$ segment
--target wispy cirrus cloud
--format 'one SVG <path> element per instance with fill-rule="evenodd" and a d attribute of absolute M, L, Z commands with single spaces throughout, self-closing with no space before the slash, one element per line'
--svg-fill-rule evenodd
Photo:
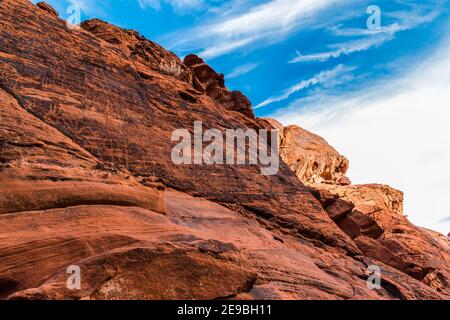
<path fill-rule="evenodd" d="M 333 50 L 311 54 L 303 55 L 297 51 L 297 56 L 288 63 L 310 62 L 314 61 L 318 62 L 322 62 L 327 60 L 331 58 L 337 58 L 343 55 L 349 55 L 355 52 L 365 51 L 371 48 L 378 47 L 385 43 L 385 42 L 393 39 L 393 33 L 379 33 L 376 35 L 374 35 L 368 38 L 359 39 L 342 43 L 334 44 L 327 46 Z"/>
<path fill-rule="evenodd" d="M 77 6 L 81 11 L 82 14 L 94 16 L 106 16 L 107 11 L 106 7 L 108 6 L 108 1 L 86 0 L 66 0 L 69 4 Z"/>
<path fill-rule="evenodd" d="M 394 23 L 387 26 L 383 26 L 377 29 L 371 30 L 367 28 L 342 28 L 342 24 L 338 25 L 334 25 L 326 29 L 331 34 L 329 35 L 344 37 L 367 36 L 371 36 L 381 34 L 392 34 L 397 32 L 403 29 L 404 31 L 404 27 L 401 27 L 398 23 Z"/>
<path fill-rule="evenodd" d="M 165 3 L 173 7 L 174 9 L 179 11 L 189 9 L 199 9 L 205 5 L 205 1 L 203 0 L 138 0 L 139 5 L 142 9 L 151 8 L 157 10 L 161 9 L 161 4 Z"/>
<path fill-rule="evenodd" d="M 275 102 L 279 102 L 288 99 L 292 95 L 303 90 L 316 85 L 321 85 L 328 88 L 334 86 L 342 81 L 339 77 L 345 76 L 345 80 L 348 80 L 348 76 L 351 71 L 355 70 L 355 67 L 351 67 L 342 65 L 338 65 L 332 69 L 323 71 L 315 75 L 311 79 L 303 80 L 285 90 L 280 94 L 276 96 L 271 97 L 265 100 L 253 108 L 256 109 L 261 108 Z"/>
<path fill-rule="evenodd" d="M 197 54 L 203 58 L 208 59 L 217 57 L 224 54 L 228 53 L 257 41 L 261 36 L 255 35 L 257 36 L 242 38 L 244 39 L 237 39 L 233 41 L 226 41 L 222 43 L 216 44 L 210 47 L 204 49 Z"/>
<path fill-rule="evenodd" d="M 343 55 L 349 55 L 356 52 L 364 51 L 382 46 L 385 43 L 391 41 L 395 38 L 396 33 L 415 28 L 423 24 L 432 22 L 441 14 L 443 9 L 437 5 L 431 9 L 427 6 L 411 4 L 412 10 L 405 12 L 400 11 L 396 12 L 389 12 L 385 13 L 386 16 L 397 21 L 387 26 L 372 30 L 365 28 L 342 28 L 342 25 L 329 27 L 328 30 L 331 35 L 341 37 L 354 37 L 363 36 L 363 38 L 355 39 L 343 42 L 326 45 L 330 50 L 307 54 L 302 54 L 297 51 L 297 56 L 288 62 L 290 63 L 311 62 L 323 62 L 332 58 L 337 58 Z"/>
<path fill-rule="evenodd" d="M 330 90 L 320 91 L 313 95 L 292 102 L 288 107 L 278 110 L 271 115 L 285 124 L 297 124 L 320 135 L 351 160 L 349 175 L 354 183 L 386 183 L 405 192 L 405 212 L 415 224 L 446 233 L 450 230 L 450 220 L 448 220 L 448 194 L 450 194 L 450 182 L 448 173 L 444 169 L 450 161 L 450 137 L 449 133 L 450 121 L 450 110 L 447 105 L 450 100 L 450 37 L 442 45 L 434 49 L 434 53 L 423 59 L 418 58 L 419 63 L 413 65 L 394 78 L 382 79 L 365 84 L 358 90 L 350 92 L 334 92 Z"/>
<path fill-rule="evenodd" d="M 175 50 L 187 50 L 196 51 L 204 58 L 212 58 L 232 52 L 238 49 L 252 45 L 267 45 L 280 40 L 302 27 L 311 27 L 318 23 L 318 14 L 329 9 L 336 9 L 337 4 L 351 3 L 356 0 L 273 0 L 251 6 L 245 5 L 240 12 L 235 9 L 229 14 L 223 15 L 212 21 L 201 25 L 189 30 L 180 31 L 170 37 L 169 46 Z"/>
<path fill-rule="evenodd" d="M 227 79 L 231 79 L 239 77 L 250 72 L 259 66 L 259 63 L 248 63 L 237 67 L 230 72 L 226 77 Z"/>

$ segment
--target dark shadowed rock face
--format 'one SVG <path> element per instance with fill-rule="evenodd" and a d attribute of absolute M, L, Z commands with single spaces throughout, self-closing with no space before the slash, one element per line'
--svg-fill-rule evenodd
<path fill-rule="evenodd" d="M 171 134 L 174 129 L 184 128 L 192 130 L 194 121 L 202 121 L 206 128 L 258 128 L 263 126 L 254 117 L 248 99 L 240 93 L 227 91 L 222 77 L 196 56 L 187 56 L 184 63 L 173 54 L 135 32 L 121 29 L 98 20 L 86 21 L 79 30 L 68 28 L 63 20 L 25 0 L 5 0 L 0 2 L 0 179 L 0 298 L 23 299 L 293 299 L 447 299 L 442 264 L 435 263 L 423 279 L 417 274 L 425 269 L 410 268 L 409 239 L 385 238 L 378 237 L 373 245 L 371 229 L 364 224 L 358 225 L 361 235 L 353 239 L 333 221 L 344 217 L 355 209 L 347 203 L 335 204 L 340 195 L 317 197 L 282 163 L 276 176 L 261 176 L 259 166 L 175 165 L 171 160 Z M 367 289 L 368 265 L 379 264 L 383 270 L 383 287 L 378 290 Z M 72 265 L 80 267 L 82 278 L 81 290 L 68 290 L 66 269 Z M 406 253 L 394 264 L 384 258 L 394 254 L 400 255 L 399 250 Z M 326 207 L 320 199 L 329 197 Z"/>

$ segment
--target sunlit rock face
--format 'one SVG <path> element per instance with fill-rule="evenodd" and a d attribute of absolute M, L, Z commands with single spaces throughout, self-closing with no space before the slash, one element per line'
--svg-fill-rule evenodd
<path fill-rule="evenodd" d="M 290 167 L 301 181 L 312 183 L 316 183 L 345 185 L 350 184 L 350 181 L 345 175 L 348 169 L 349 162 L 345 157 L 341 155 L 321 137 L 299 127 L 294 125 L 283 128 L 282 133 L 282 139 L 280 147 L 280 154 L 283 159 Z"/>
<path fill-rule="evenodd" d="M 34 6 L 29 0 L 2 0 L 0 6 L 0 299 L 418 299 L 448 299 L 448 250 L 442 237 L 411 225 L 400 213 L 400 196 L 377 187 L 344 186 L 348 162 L 321 139 L 300 129 L 285 129 L 274 121 L 255 119 L 248 99 L 242 94 L 228 91 L 219 74 L 194 57 L 184 62 L 163 48 L 132 31 L 119 28 L 99 20 L 86 21 L 80 28 L 70 28 L 46 5 Z M 259 165 L 175 165 L 171 160 L 171 134 L 175 129 L 192 127 L 194 121 L 202 121 L 204 126 L 219 129 L 276 127 L 280 129 L 283 162 L 275 176 L 261 176 Z M 379 265 L 383 271 L 382 287 L 377 290 L 368 289 L 366 282 L 370 265 Z M 69 290 L 67 269 L 77 266 L 81 273 L 81 288 Z M 298 175 L 289 169 L 291 159 L 300 160 Z"/>
<path fill-rule="evenodd" d="M 403 213 L 403 193 L 386 185 L 375 184 L 359 185 L 351 185 L 349 180 L 345 176 L 349 164 L 348 160 L 331 147 L 324 139 L 297 126 L 283 127 L 280 123 L 270 119 L 257 119 L 262 123 L 279 130 L 281 138 L 280 153 L 282 158 L 301 181 L 305 183 L 338 227 L 354 240 L 357 246 L 365 255 L 377 260 L 381 261 L 442 292 L 449 293 L 450 273 L 449 263 L 450 255 L 448 239 L 443 240 L 444 236 L 412 225 Z"/>

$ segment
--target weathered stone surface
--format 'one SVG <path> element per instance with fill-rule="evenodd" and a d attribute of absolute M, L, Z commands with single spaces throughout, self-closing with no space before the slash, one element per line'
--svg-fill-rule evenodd
<path fill-rule="evenodd" d="M 357 185 L 343 185 L 342 180 L 338 178 L 322 181 L 314 177 L 322 175 L 328 176 L 329 168 L 333 168 L 336 172 L 344 174 L 346 170 L 340 171 L 337 159 L 345 159 L 332 149 L 325 140 L 297 127 L 292 126 L 290 130 L 294 132 L 290 137 L 285 134 L 290 131 L 283 128 L 283 135 L 281 156 L 301 180 L 308 185 L 312 193 L 326 211 L 330 217 L 350 238 L 354 239 L 358 247 L 365 255 L 391 266 L 423 282 L 441 292 L 450 293 L 450 276 L 448 242 L 443 240 L 441 235 L 418 228 L 411 224 L 403 214 L 403 193 L 389 186 L 377 184 Z M 322 165 L 316 166 L 317 170 L 310 171 L 312 159 L 317 159 L 321 157 L 321 149 L 325 155 L 332 155 L 327 158 L 322 157 Z M 272 125 L 266 118 L 263 124 L 275 127 L 281 127 L 276 122 Z M 344 160 L 345 168 L 349 167 L 348 162 Z M 298 162 L 294 166 L 295 158 Z M 290 138 L 293 142 L 287 143 Z"/>
<path fill-rule="evenodd" d="M 326 210 L 332 220 L 335 221 L 341 218 L 350 213 L 354 209 L 354 205 L 351 202 L 345 201 L 341 199 L 335 199 L 337 200 L 330 205 L 326 207 Z"/>
<path fill-rule="evenodd" d="M 297 126 L 288 126 L 283 129 L 283 137 L 280 148 L 280 154 L 283 159 L 295 173 L 300 180 L 309 183 L 340 184 L 345 185 L 351 183 L 345 175 L 348 169 L 349 163 L 347 159 L 341 155 L 322 138 L 312 133 Z"/>
<path fill-rule="evenodd" d="M 234 91 L 230 92 L 225 85 L 224 74 L 219 74 L 215 71 L 199 57 L 193 54 L 185 56 L 184 61 L 185 65 L 192 69 L 195 77 L 193 84 L 195 89 L 199 90 L 200 92 L 204 92 L 227 110 L 239 112 L 252 119 L 255 118 L 249 99 L 239 91 Z"/>
<path fill-rule="evenodd" d="M 261 126 L 261 127 L 269 130 L 271 129 L 275 129 L 279 131 L 281 136 L 280 142 L 283 138 L 283 130 L 284 128 L 282 124 L 278 121 L 274 119 L 270 118 L 257 118 L 256 120 Z"/>
<path fill-rule="evenodd" d="M 211 299 L 226 298 L 245 299 L 448 299 L 448 285 L 444 263 L 448 263 L 448 256 L 441 253 L 438 242 L 433 252 L 427 250 L 417 263 L 425 275 L 426 259 L 433 253 L 433 267 L 420 282 L 406 273 L 364 254 L 353 240 L 335 224 L 323 206 L 283 162 L 276 176 L 262 176 L 258 166 L 238 165 L 219 166 L 175 165 L 171 160 L 171 134 L 174 129 L 191 129 L 194 121 L 201 120 L 207 128 L 257 128 L 262 126 L 246 111 L 250 107 L 241 96 L 227 93 L 219 77 L 204 65 L 195 68 L 197 59 L 183 64 L 177 57 L 132 31 L 123 30 L 98 20 L 85 21 L 81 29 L 69 29 L 63 21 L 34 6 L 27 0 L 3 0 L 0 4 L 0 175 L 0 299 Z M 385 233 L 375 241 L 409 263 L 414 254 L 427 247 L 411 248 L 411 240 L 397 237 L 398 228 L 383 226 Z M 368 266 L 376 263 L 382 266 L 385 280 L 380 290 L 369 290 L 366 285 Z M 70 264 L 79 266 L 82 274 L 82 290 L 66 290 L 67 268 Z M 340 197 L 335 193 L 329 203 L 331 214 L 348 216 L 332 206 Z M 421 236 L 422 231 L 406 226 Z"/>
<path fill-rule="evenodd" d="M 354 185 L 342 187 L 340 186 L 332 186 L 326 185 L 321 187 L 326 189 L 342 198 L 355 203 L 357 209 L 361 211 L 374 213 L 384 211 L 389 211 L 396 215 L 403 215 L 403 192 L 400 191 L 388 186 L 379 184 L 367 184 L 365 185 Z"/>
<path fill-rule="evenodd" d="M 202 120 L 204 126 L 223 130 L 227 128 L 245 128 L 244 121 L 257 126 L 253 120 L 239 113 L 233 114 L 207 95 L 199 95 L 196 103 L 185 102 L 177 92 L 195 90 L 188 82 L 152 69 L 151 64 L 146 71 L 153 77 L 143 78 L 135 68 L 135 56 L 123 49 L 85 31 L 68 29 L 62 20 L 57 23 L 32 8 L 27 1 L 3 1 L 2 14 L 15 9 L 15 17 L 4 15 L 0 39 L 2 50 L 0 57 L 2 78 L 1 87 L 15 98 L 23 109 L 62 133 L 93 156 L 103 167 L 124 170 L 135 176 L 155 176 L 160 178 L 166 185 L 219 202 L 237 204 L 242 212 L 251 212 L 267 217 L 276 225 L 291 224 L 293 233 L 299 232 L 305 235 L 351 251 L 356 248 L 338 228 L 329 224 L 328 216 L 310 194 L 308 189 L 297 180 L 283 163 L 277 176 L 261 177 L 259 165 L 237 165 L 216 166 L 176 165 L 171 160 L 172 145 L 171 140 L 172 131 L 181 128 L 193 129 L 194 121 Z M 47 39 L 42 37 L 42 29 L 55 35 Z M 39 30 L 27 26 L 40 24 Z M 18 19 L 22 28 L 16 28 Z M 159 47 L 154 50 L 164 50 Z"/>
<path fill-rule="evenodd" d="M 350 221 L 355 224 L 358 228 L 358 233 L 368 236 L 375 239 L 380 237 L 383 233 L 383 230 L 374 219 L 367 215 L 356 210 L 354 210 L 349 213 L 336 221 L 339 226 L 346 221 Z M 341 229 L 345 230 L 341 226 Z"/>
<path fill-rule="evenodd" d="M 162 74 L 174 77 L 188 83 L 192 83 L 193 79 L 192 71 L 175 55 L 171 52 L 167 51 L 157 44 L 146 39 L 134 30 L 125 30 L 98 19 L 94 19 L 81 22 L 81 27 L 85 30 L 112 45 L 116 48 L 120 48 L 132 65 L 142 78 L 152 77 L 151 70 L 156 71 Z"/>
<path fill-rule="evenodd" d="M 371 238 L 363 236 L 360 236 L 355 239 L 355 241 L 358 247 L 365 255 L 374 259 L 380 261 L 417 279 L 421 281 L 424 277 L 421 268 L 411 263 L 406 262 L 400 257 L 385 247 L 379 242 Z"/>
<path fill-rule="evenodd" d="M 133 247 L 115 250 L 80 262 L 80 267 L 86 275 L 83 279 L 83 289 L 75 291 L 68 289 L 66 284 L 67 274 L 64 269 L 39 287 L 22 291 L 12 295 L 9 299 L 137 299 L 161 300 L 166 299 L 207 299 L 226 298 L 248 290 L 252 287 L 256 278 L 255 274 L 250 272 L 251 268 L 248 264 L 241 260 L 230 257 L 222 253 L 216 255 L 202 252 L 194 246 L 185 248 L 175 248 L 162 246 L 157 248 L 139 247 Z M 223 280 L 215 283 L 208 280 L 212 278 L 220 278 Z"/>
<path fill-rule="evenodd" d="M 51 6 L 45 2 L 38 2 L 36 5 L 41 9 L 56 17 L 60 16 L 59 15 L 55 9 Z"/>
<path fill-rule="evenodd" d="M 149 210 L 135 207 L 105 206 L 82 206 L 1 216 L 0 230 L 2 235 L 2 270 L 0 279 L 7 285 L 3 286 L 2 297 L 18 299 L 207 299 L 224 297 L 266 299 L 308 299 L 312 297 L 327 299 L 369 298 L 376 299 L 400 298 L 387 287 L 377 291 L 366 289 L 366 265 L 361 258 L 355 259 L 324 250 L 267 228 L 253 217 L 245 217 L 216 203 L 173 190 L 166 190 L 165 197 L 167 213 L 162 215 Z M 396 273 L 391 281 L 402 291 L 410 292 L 409 298 L 443 298 L 425 285 L 410 280 L 403 283 L 394 277 L 402 277 Z M 67 279 L 66 268 L 70 265 L 79 265 L 82 275 L 82 290 L 68 290 L 65 284 Z"/>
<path fill-rule="evenodd" d="M 368 237 L 356 239 L 363 239 L 372 238 L 371 243 L 379 248 L 384 248 L 397 257 L 394 263 L 389 262 L 393 258 L 385 258 L 388 260 L 381 260 L 382 255 L 370 255 L 375 251 L 366 251 L 361 245 L 361 241 L 355 240 L 359 248 L 366 254 L 400 270 L 442 292 L 449 292 L 450 285 L 450 270 L 449 265 L 450 253 L 447 239 L 443 235 L 419 228 L 411 224 L 403 214 L 403 193 L 387 186 L 379 185 L 332 186 L 324 185 L 315 185 L 314 188 L 323 188 L 324 192 L 329 192 L 341 200 L 354 204 L 355 208 L 347 215 L 336 222 L 352 239 L 360 234 Z M 400 265 L 399 261 L 403 261 Z"/>
<path fill-rule="evenodd" d="M 0 118 L 2 122 L 0 129 L 1 134 L 0 143 L 2 147 L 0 170 L 0 214 L 37 210 L 41 210 L 81 205 L 108 205 L 137 206 L 163 213 L 164 209 L 163 192 L 155 188 L 149 188 L 142 185 L 126 172 L 108 172 L 103 170 L 95 158 L 52 127 L 47 125 L 20 107 L 16 100 L 0 88 L 0 100 L 2 104 L 0 111 Z"/>
<path fill-rule="evenodd" d="M 279 122 L 273 119 L 269 118 L 256 118 L 256 121 L 260 128 L 263 129 L 267 130 L 268 133 L 272 130 L 276 130 L 277 132 L 278 146 L 278 150 L 280 149 L 283 139 L 283 125 Z M 267 141 L 270 146 L 272 146 L 271 135 L 268 135 L 268 141 Z"/>

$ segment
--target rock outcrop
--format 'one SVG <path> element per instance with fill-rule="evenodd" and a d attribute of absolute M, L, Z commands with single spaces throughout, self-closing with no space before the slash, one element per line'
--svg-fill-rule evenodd
<path fill-rule="evenodd" d="M 51 6 L 48 4 L 44 2 L 39 2 L 35 5 L 41 9 L 45 11 L 54 16 L 58 17 L 59 15 L 55 9 Z"/>
<path fill-rule="evenodd" d="M 184 64 L 190 68 L 195 75 L 193 83 L 194 87 L 202 93 L 205 93 L 214 100 L 228 110 L 242 113 L 249 118 L 254 119 L 254 114 L 249 99 L 239 91 L 234 91 L 230 92 L 225 85 L 224 75 L 216 72 L 199 57 L 191 53 L 184 58 Z"/>
<path fill-rule="evenodd" d="M 281 138 L 280 155 L 299 179 L 305 183 L 336 225 L 350 237 L 365 255 L 382 262 L 417 279 L 441 292 L 450 293 L 450 269 L 449 240 L 436 233 L 416 227 L 409 222 L 403 212 L 403 193 L 388 186 L 375 184 L 359 185 L 350 185 L 348 180 L 345 176 L 349 163 L 347 159 L 341 155 L 320 137 L 296 126 L 291 126 L 283 128 L 281 124 L 270 119 L 256 119 L 265 127 L 269 127 L 279 130 Z"/>
<path fill-rule="evenodd" d="M 349 161 L 345 157 L 341 155 L 322 138 L 319 136 L 297 126 L 290 126 L 284 127 L 273 119 L 261 118 L 257 120 L 262 127 L 266 128 L 270 127 L 279 130 L 280 154 L 285 163 L 288 164 L 291 169 L 302 182 L 313 183 L 347 185 L 351 183 L 348 177 L 345 176 L 349 165 Z"/>
<path fill-rule="evenodd" d="M 432 233 L 413 227 L 398 211 L 398 199 L 388 195 L 385 209 L 392 214 L 392 221 L 365 211 L 366 199 L 357 202 L 357 191 L 340 196 L 338 191 L 305 186 L 283 161 L 276 176 L 261 176 L 259 165 L 175 165 L 171 160 L 171 131 L 181 128 L 191 130 L 195 121 L 201 120 L 205 126 L 222 130 L 229 128 L 257 128 L 268 124 L 254 118 L 248 99 L 240 93 L 227 91 L 222 77 L 198 58 L 189 55 L 184 61 L 133 31 L 121 29 L 99 20 L 85 21 L 80 29 L 68 28 L 63 20 L 26 0 L 2 0 L 0 4 L 0 242 L 0 299 L 403 299 L 449 299 L 448 252 Z M 341 188 L 348 161 L 334 155 L 331 146 L 321 159 L 318 148 L 309 150 L 302 142 L 295 142 L 295 131 L 283 130 L 284 156 L 289 154 L 288 146 L 299 146 L 311 154 L 298 172 L 311 183 Z M 375 264 L 383 269 L 382 287 L 376 290 L 367 288 L 368 267 Z M 81 270 L 81 289 L 68 288 L 68 270 L 73 265 Z M 335 221 L 351 218 L 357 224 L 355 236 Z M 290 157 L 300 161 L 301 154 Z"/>

